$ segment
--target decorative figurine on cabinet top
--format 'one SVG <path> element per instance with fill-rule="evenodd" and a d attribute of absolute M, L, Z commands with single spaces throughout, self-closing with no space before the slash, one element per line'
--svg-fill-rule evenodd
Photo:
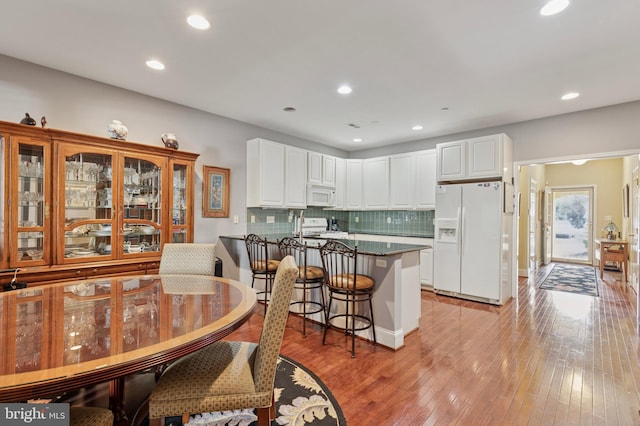
<path fill-rule="evenodd" d="M 47 123 L 46 118 L 45 116 L 42 116 L 41 121 L 42 128 L 45 128 Z"/>
<path fill-rule="evenodd" d="M 25 117 L 20 121 L 20 124 L 30 125 L 31 126 L 35 126 L 36 124 L 36 120 L 31 117 L 30 117 L 29 113 L 25 113 Z"/>
<path fill-rule="evenodd" d="M 179 145 L 177 140 L 175 134 L 171 133 L 165 133 L 161 135 L 162 142 L 164 143 L 165 147 L 169 148 L 178 149 Z"/>
<path fill-rule="evenodd" d="M 113 139 L 125 140 L 128 133 L 127 127 L 117 120 L 113 120 L 107 127 L 108 136 Z"/>

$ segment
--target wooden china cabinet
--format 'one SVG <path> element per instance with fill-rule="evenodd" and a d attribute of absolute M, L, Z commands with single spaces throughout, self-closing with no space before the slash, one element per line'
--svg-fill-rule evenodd
<path fill-rule="evenodd" d="M 162 245 L 166 242 L 193 242 L 194 163 L 199 155 L 168 148 L 5 122 L 0 122 L 0 146 L 2 150 L 2 177 L 4 181 L 0 188 L 4 202 L 0 210 L 0 230 L 3 234 L 0 240 L 0 282 L 4 284 L 11 282 L 18 267 L 17 280 L 30 286 L 58 281 L 94 277 L 157 272 Z"/>

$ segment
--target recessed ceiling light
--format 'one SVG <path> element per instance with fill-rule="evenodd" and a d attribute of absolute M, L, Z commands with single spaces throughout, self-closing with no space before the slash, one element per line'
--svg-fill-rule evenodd
<path fill-rule="evenodd" d="M 343 94 L 349 94 L 352 92 L 352 88 L 347 85 L 341 85 L 337 90 L 338 93 Z"/>
<path fill-rule="evenodd" d="M 295 112 L 296 110 L 296 108 L 292 107 L 287 107 L 283 108 L 283 111 L 288 112 Z"/>
<path fill-rule="evenodd" d="M 146 65 L 151 68 L 157 70 L 163 70 L 165 69 L 165 65 L 161 62 L 157 60 L 153 59 L 151 59 L 146 61 Z"/>
<path fill-rule="evenodd" d="M 450 109 L 447 107 L 443 107 L 442 106 L 441 111 L 447 111 Z"/>
<path fill-rule="evenodd" d="M 354 137 L 353 142 L 362 142 L 362 139 L 360 138 L 355 138 Z"/>
<path fill-rule="evenodd" d="M 210 28 L 210 24 L 208 20 L 202 16 L 200 15 L 192 15 L 187 18 L 187 20 L 188 24 L 194 28 L 197 29 L 201 30 L 205 30 Z"/>
<path fill-rule="evenodd" d="M 544 16 L 550 16 L 558 13 L 564 10 L 569 4 L 569 0 L 550 0 L 540 9 L 540 14 Z"/>
<path fill-rule="evenodd" d="M 574 99 L 580 96 L 581 95 L 577 92 L 570 92 L 565 94 L 560 98 L 563 100 L 569 100 Z"/>
<path fill-rule="evenodd" d="M 422 125 L 414 125 L 412 128 L 412 130 L 416 131 L 424 129 Z"/>

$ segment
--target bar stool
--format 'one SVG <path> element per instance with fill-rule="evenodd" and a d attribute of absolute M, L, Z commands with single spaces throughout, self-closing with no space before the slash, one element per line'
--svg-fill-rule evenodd
<path fill-rule="evenodd" d="M 291 237 L 286 237 L 278 242 L 279 251 L 282 258 L 290 255 L 294 257 L 299 270 L 294 289 L 302 292 L 302 300 L 292 301 L 289 306 L 302 306 L 302 312 L 298 310 L 291 311 L 297 314 L 302 313 L 303 320 L 303 337 L 306 337 L 306 325 L 307 315 L 322 312 L 324 321 L 326 322 L 325 301 L 323 288 L 324 272 L 321 267 L 307 265 L 307 245 L 302 243 L 296 239 Z M 318 290 L 320 301 L 312 300 L 307 298 L 307 292 L 310 297 L 313 290 Z"/>
<path fill-rule="evenodd" d="M 280 261 L 273 259 L 269 259 L 268 242 L 266 238 L 264 239 L 255 234 L 248 234 L 245 238 L 245 243 L 247 250 L 249 259 L 249 263 L 252 273 L 252 288 L 254 288 L 256 278 L 264 280 L 265 285 L 264 290 L 256 293 L 264 295 L 263 301 L 265 305 L 265 314 L 266 316 L 267 306 L 270 296 L 271 290 Z"/>
<path fill-rule="evenodd" d="M 358 256 L 357 247 L 353 249 L 338 240 L 330 240 L 319 249 L 325 274 L 324 282 L 329 292 L 329 300 L 327 309 L 328 317 L 325 323 L 325 328 L 323 336 L 323 344 L 325 344 L 326 334 L 329 327 L 345 331 L 345 334 L 351 334 L 352 344 L 352 358 L 355 357 L 355 332 L 371 328 L 372 332 L 374 345 L 376 345 L 375 325 L 373 315 L 372 299 L 375 282 L 371 277 L 358 273 Z M 345 306 L 345 313 L 332 314 L 331 309 L 333 300 L 344 302 Z M 369 316 L 357 312 L 356 307 L 362 302 L 368 302 Z"/>

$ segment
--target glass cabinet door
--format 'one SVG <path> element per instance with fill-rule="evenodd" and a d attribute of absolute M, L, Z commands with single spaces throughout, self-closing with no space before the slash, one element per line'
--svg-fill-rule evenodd
<path fill-rule="evenodd" d="M 73 147 L 64 147 L 62 151 L 60 171 L 60 176 L 64 178 L 64 185 L 59 194 L 59 204 L 64 216 L 63 228 L 64 242 L 63 246 L 59 253 L 59 261 L 72 263 L 93 260 L 98 256 L 105 257 L 112 257 L 112 231 L 114 224 L 112 184 L 113 180 L 113 156 L 109 151 L 79 152 Z"/>
<path fill-rule="evenodd" d="M 10 252 L 10 263 L 13 267 L 33 265 L 48 264 L 50 260 L 49 240 L 50 228 L 50 185 L 49 178 L 51 174 L 48 169 L 50 162 L 50 145 L 25 138 L 12 138 L 12 177 L 10 185 L 10 198 L 12 205 L 10 213 L 12 226 Z"/>
<path fill-rule="evenodd" d="M 122 250 L 125 257 L 141 256 L 147 253 L 155 255 L 160 251 L 162 242 L 163 171 L 166 167 L 166 159 L 154 157 L 136 158 L 123 155 L 123 164 L 121 189 L 123 208 L 122 231 L 123 235 Z"/>
<path fill-rule="evenodd" d="M 192 240 L 190 233 L 191 226 L 190 222 L 192 215 L 190 211 L 192 204 L 189 188 L 191 187 L 190 180 L 193 175 L 191 164 L 174 161 L 172 164 L 172 178 L 171 197 L 172 201 L 171 214 L 172 227 L 171 228 L 171 242 L 176 243 L 185 243 Z"/>

